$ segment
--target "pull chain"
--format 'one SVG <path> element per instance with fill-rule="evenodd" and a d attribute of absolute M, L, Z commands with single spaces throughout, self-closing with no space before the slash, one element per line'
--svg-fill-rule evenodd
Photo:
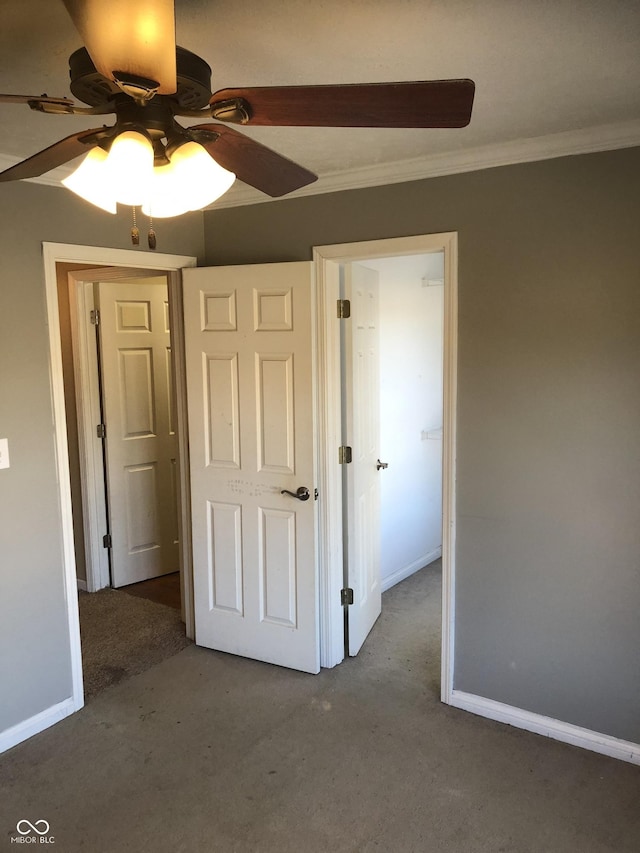
<path fill-rule="evenodd" d="M 155 250 L 157 244 L 155 231 L 153 227 L 153 218 L 149 216 L 148 246 L 151 250 Z"/>
<path fill-rule="evenodd" d="M 138 246 L 140 242 L 140 236 L 136 221 L 136 209 L 134 205 L 132 208 L 132 220 L 131 237 L 132 245 Z"/>

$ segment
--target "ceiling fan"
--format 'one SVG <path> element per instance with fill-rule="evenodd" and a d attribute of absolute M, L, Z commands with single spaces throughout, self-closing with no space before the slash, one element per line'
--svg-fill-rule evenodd
<path fill-rule="evenodd" d="M 168 177 L 181 158 L 191 164 L 191 184 L 214 185 L 217 175 L 208 175 L 209 167 L 231 177 L 214 197 L 219 197 L 236 178 L 272 197 L 282 196 L 317 180 L 318 176 L 228 125 L 270 126 L 414 128 L 460 128 L 470 122 L 475 86 L 469 79 L 338 85 L 246 87 L 211 91 L 211 69 L 203 59 L 175 44 L 174 0 L 62 0 L 86 46 L 70 55 L 70 91 L 85 107 L 67 98 L 0 94 L 0 103 L 26 103 L 30 108 L 44 113 L 95 116 L 116 114 L 115 124 L 76 132 L 0 173 L 0 182 L 37 177 L 84 154 L 94 153 L 84 161 L 102 176 L 101 190 L 109 196 L 105 203 L 83 196 L 115 213 L 115 202 L 140 204 L 144 202 L 115 197 L 103 161 L 115 158 L 115 151 L 125 139 L 142 138 L 154 173 Z M 134 182 L 142 169 L 133 148 L 124 149 L 118 162 L 135 164 L 123 184 Z M 155 205 L 146 203 L 152 215 L 178 215 L 164 211 L 157 192 Z M 201 119 L 203 123 L 183 127 L 175 118 Z M 202 208 L 212 200 L 199 197 L 195 205 L 181 210 Z M 172 185 L 175 191 L 185 184 L 185 171 Z"/>

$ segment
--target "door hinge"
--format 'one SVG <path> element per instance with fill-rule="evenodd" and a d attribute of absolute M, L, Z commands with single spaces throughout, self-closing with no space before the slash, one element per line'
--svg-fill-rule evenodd
<path fill-rule="evenodd" d="M 351 308 L 349 299 L 337 299 L 337 315 L 338 319 L 348 319 L 351 315 Z"/>
<path fill-rule="evenodd" d="M 341 605 L 352 605 L 354 602 L 354 593 L 352 588 L 343 588 L 341 591 Z"/>
<path fill-rule="evenodd" d="M 108 549 L 113 547 L 112 546 L 112 538 L 111 534 L 105 534 L 103 537 L 103 547 Z"/>
<path fill-rule="evenodd" d="M 97 438 L 103 439 L 106 438 L 106 425 L 104 424 L 98 424 L 96 427 Z"/>
<path fill-rule="evenodd" d="M 349 446 L 339 446 L 339 464 L 347 464 L 352 462 L 352 448 Z"/>
<path fill-rule="evenodd" d="M 90 321 L 92 325 L 98 326 L 100 323 L 100 313 L 99 309 L 94 309 L 90 311 Z"/>

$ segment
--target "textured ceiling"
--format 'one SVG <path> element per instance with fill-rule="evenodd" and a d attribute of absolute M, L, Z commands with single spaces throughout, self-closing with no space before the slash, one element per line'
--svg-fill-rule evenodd
<path fill-rule="evenodd" d="M 248 134 L 321 175 L 409 160 L 612 124 L 640 121 L 640 2 L 636 0 L 401 0 L 219 0 L 176 0 L 177 42 L 203 57 L 213 68 L 213 90 L 227 86 L 390 81 L 471 77 L 476 83 L 476 98 L 470 127 L 457 130 L 398 130 L 287 128 L 251 128 Z M 0 34 L 0 91 L 10 93 L 68 95 L 68 56 L 81 42 L 59 0 L 12 0 L 3 4 Z M 0 156 L 25 157 L 77 130 L 92 125 L 96 119 L 47 116 L 31 112 L 26 106 L 0 105 Z"/>

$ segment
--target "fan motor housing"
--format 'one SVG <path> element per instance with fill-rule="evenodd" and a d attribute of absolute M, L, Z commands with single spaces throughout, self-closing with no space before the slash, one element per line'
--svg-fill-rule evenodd
<path fill-rule="evenodd" d="M 181 108 L 190 109 L 200 109 L 207 105 L 211 96 L 211 68 L 204 60 L 184 48 L 176 46 L 177 75 L 177 93 L 167 96 Z M 86 49 L 81 47 L 69 57 L 70 89 L 74 96 L 84 103 L 94 107 L 108 104 L 122 91 L 116 83 L 106 78 L 97 71 Z"/>

